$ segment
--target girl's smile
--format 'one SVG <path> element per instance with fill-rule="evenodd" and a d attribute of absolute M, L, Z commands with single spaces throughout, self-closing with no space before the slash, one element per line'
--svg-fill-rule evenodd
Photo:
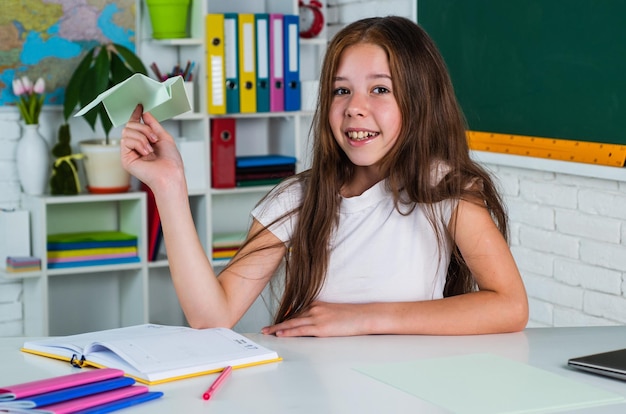
<path fill-rule="evenodd" d="M 346 131 L 346 136 L 352 141 L 359 142 L 361 143 L 368 140 L 372 139 L 378 136 L 379 134 L 378 132 L 359 130 L 350 130 Z"/>

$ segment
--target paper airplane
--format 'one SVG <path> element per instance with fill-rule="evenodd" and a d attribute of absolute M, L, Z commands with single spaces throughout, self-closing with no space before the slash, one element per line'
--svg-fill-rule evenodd
<path fill-rule="evenodd" d="M 160 122 L 191 110 L 190 102 L 185 90 L 183 78 L 179 76 L 169 78 L 161 83 L 137 72 L 126 80 L 116 85 L 99 95 L 91 102 L 79 111 L 75 116 L 82 116 L 102 102 L 114 127 L 126 124 L 138 104 L 142 104 L 145 112 L 149 112 Z"/>

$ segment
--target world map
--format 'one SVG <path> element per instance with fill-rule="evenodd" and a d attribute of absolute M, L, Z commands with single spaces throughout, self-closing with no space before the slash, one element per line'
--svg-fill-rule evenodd
<path fill-rule="evenodd" d="M 3 0 L 0 16 L 0 105 L 11 105 L 17 100 L 12 90 L 12 80 L 26 75 L 33 82 L 41 76 L 46 82 L 45 103 L 52 105 L 62 105 L 64 98 L 64 90 L 73 72 L 86 52 L 97 44 L 114 42 L 135 50 L 135 16 L 136 0 Z"/>

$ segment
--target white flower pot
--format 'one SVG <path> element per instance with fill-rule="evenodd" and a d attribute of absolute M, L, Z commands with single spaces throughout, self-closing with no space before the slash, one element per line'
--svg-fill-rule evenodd
<path fill-rule="evenodd" d="M 47 143 L 38 131 L 39 125 L 36 124 L 23 125 L 22 136 L 18 142 L 16 149 L 16 158 L 18 177 L 23 192 L 30 195 L 43 195 L 48 187 L 48 182 L 50 175 L 50 155 Z"/>
<path fill-rule="evenodd" d="M 130 175 L 122 167 L 120 152 L 120 144 L 119 140 L 109 140 L 108 146 L 105 139 L 84 140 L 79 143 L 80 151 L 84 156 L 83 163 L 85 170 L 87 182 L 87 190 L 91 193 L 116 193 L 129 191 L 130 185 Z"/>

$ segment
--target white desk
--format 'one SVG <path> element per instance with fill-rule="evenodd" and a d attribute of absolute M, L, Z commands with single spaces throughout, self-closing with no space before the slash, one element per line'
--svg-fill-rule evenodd
<path fill-rule="evenodd" d="M 360 364 L 412 361 L 423 358 L 475 353 L 492 353 L 522 362 L 626 396 L 626 382 L 576 371 L 566 367 L 568 357 L 578 356 L 626 347 L 626 326 L 614 327 L 562 328 L 536 328 L 513 334 L 454 337 L 412 336 L 375 336 L 336 338 L 279 338 L 255 334 L 247 335 L 259 343 L 276 351 L 284 358 L 283 362 L 236 370 L 210 401 L 203 401 L 201 395 L 214 379 L 215 375 L 177 381 L 150 388 L 164 392 L 164 396 L 158 400 L 120 411 L 139 414 L 170 413 L 184 414 L 206 413 L 314 413 L 319 414 L 348 413 L 444 413 L 444 410 L 356 371 L 352 368 Z M 25 338 L 0 338 L 0 385 L 7 385 L 75 372 L 67 363 L 20 352 L 19 348 Z M 626 403 L 576 411 L 576 413 L 626 413 Z"/>

